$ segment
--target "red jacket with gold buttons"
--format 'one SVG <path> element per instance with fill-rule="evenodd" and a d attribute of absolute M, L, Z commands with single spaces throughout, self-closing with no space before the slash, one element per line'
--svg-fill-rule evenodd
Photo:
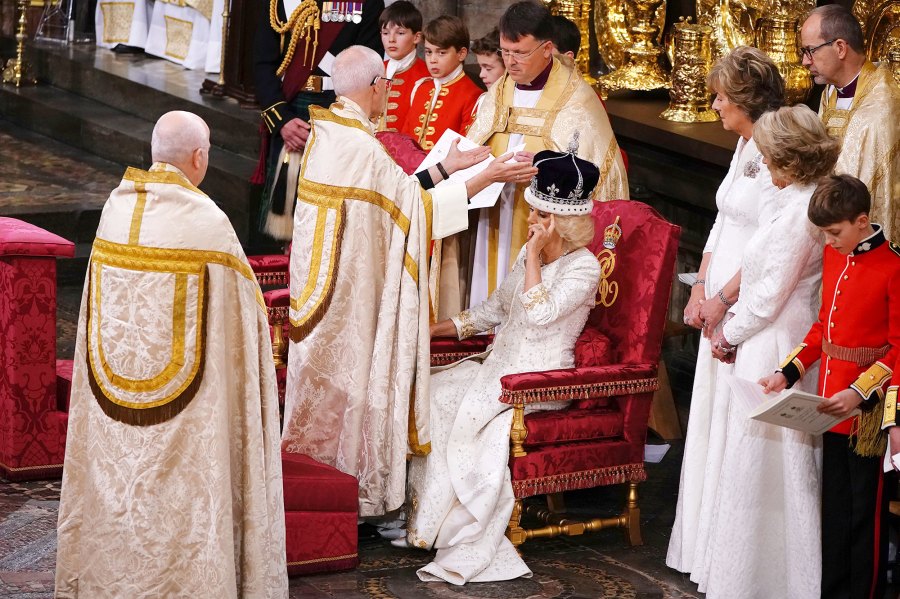
<path fill-rule="evenodd" d="M 787 358 L 780 368 L 791 386 L 820 359 L 818 393 L 826 398 L 848 388 L 856 390 L 864 400 L 861 410 L 873 409 L 884 400 L 886 390 L 893 377 L 900 380 L 900 374 L 893 374 L 900 352 L 900 247 L 886 240 L 880 226 L 876 225 L 876 233 L 859 243 L 853 252 L 845 256 L 829 246 L 824 248 L 822 302 L 818 318 L 802 342 Z M 855 416 L 836 425 L 830 432 L 850 434 L 854 425 Z M 858 361 L 849 361 L 843 348 L 852 348 Z M 865 359 L 867 353 L 878 357 L 873 359 Z M 866 348 L 877 350 L 871 353 Z"/>
<path fill-rule="evenodd" d="M 443 134 L 448 129 L 464 134 L 471 122 L 473 107 L 483 91 L 462 71 L 458 76 L 441 86 L 438 99 L 434 102 L 435 86 L 433 80 L 429 78 L 419 84 L 413 95 L 410 107 L 404 124 L 400 131 L 411 135 L 423 149 L 430 150 Z"/>
<path fill-rule="evenodd" d="M 430 77 L 428 67 L 422 59 L 416 58 L 408 68 L 402 71 L 397 71 L 392 78 L 392 84 L 387 95 L 387 104 L 384 116 L 383 130 L 390 131 L 399 131 L 403 125 L 410 108 L 413 90 L 415 85 L 419 80 Z M 384 61 L 387 68 L 388 61 Z"/>

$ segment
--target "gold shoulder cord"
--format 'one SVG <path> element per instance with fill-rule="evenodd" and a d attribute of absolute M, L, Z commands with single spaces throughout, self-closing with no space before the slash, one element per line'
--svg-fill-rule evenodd
<path fill-rule="evenodd" d="M 269 14 L 271 26 L 275 32 L 281 35 L 281 50 L 284 50 L 285 33 L 290 32 L 290 39 L 285 57 L 276 72 L 277 76 L 282 76 L 293 58 L 299 38 L 305 38 L 305 45 L 303 61 L 304 66 L 309 59 L 310 65 L 315 58 L 318 42 L 318 34 L 320 27 L 320 12 L 316 0 L 303 0 L 284 23 L 280 22 L 278 18 L 277 9 L 279 0 L 270 0 L 270 9 Z M 309 56 L 309 46 L 311 37 L 313 42 L 312 56 Z"/>

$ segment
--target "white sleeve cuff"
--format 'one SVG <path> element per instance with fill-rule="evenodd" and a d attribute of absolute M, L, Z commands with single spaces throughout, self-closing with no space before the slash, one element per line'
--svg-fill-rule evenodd
<path fill-rule="evenodd" d="M 468 197 L 465 183 L 448 183 L 430 191 L 432 198 L 432 239 L 440 239 L 464 230 L 468 228 Z"/>

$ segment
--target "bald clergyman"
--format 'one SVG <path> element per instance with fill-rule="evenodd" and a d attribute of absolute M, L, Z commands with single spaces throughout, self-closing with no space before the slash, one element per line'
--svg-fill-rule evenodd
<path fill-rule="evenodd" d="M 277 397 L 268 326 L 259 288 L 228 219 L 198 187 L 206 173 L 210 145 L 207 125 L 195 114 L 171 111 L 158 121 L 152 135 L 153 166 L 147 171 L 129 168 L 105 205 L 92 250 L 79 317 L 58 530 L 56 597 L 75 598 L 197 597 L 282 599 L 288 597 Z"/>

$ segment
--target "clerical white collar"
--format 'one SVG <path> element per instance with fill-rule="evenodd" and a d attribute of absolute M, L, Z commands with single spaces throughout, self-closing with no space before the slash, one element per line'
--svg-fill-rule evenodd
<path fill-rule="evenodd" d="M 337 104 L 341 105 L 340 111 L 348 113 L 348 116 L 361 122 L 370 132 L 374 134 L 375 126 L 369 119 L 363 110 L 356 102 L 345 96 L 337 96 Z"/>
<path fill-rule="evenodd" d="M 861 69 L 854 78 L 849 81 L 848 83 L 843 86 L 839 87 L 835 85 L 832 86 L 838 93 L 843 94 L 845 89 L 849 87 L 855 87 L 855 83 L 856 83 L 861 73 L 862 69 Z"/>
<path fill-rule="evenodd" d="M 402 72 L 409 68 L 413 64 L 417 57 L 415 47 L 408 55 L 398 60 L 391 58 L 388 59 L 388 63 L 386 66 L 386 76 L 391 79 L 395 73 Z"/>
<path fill-rule="evenodd" d="M 443 86 L 452 81 L 456 78 L 462 73 L 463 69 L 462 63 L 448 75 L 442 78 L 433 78 L 435 82 Z"/>

